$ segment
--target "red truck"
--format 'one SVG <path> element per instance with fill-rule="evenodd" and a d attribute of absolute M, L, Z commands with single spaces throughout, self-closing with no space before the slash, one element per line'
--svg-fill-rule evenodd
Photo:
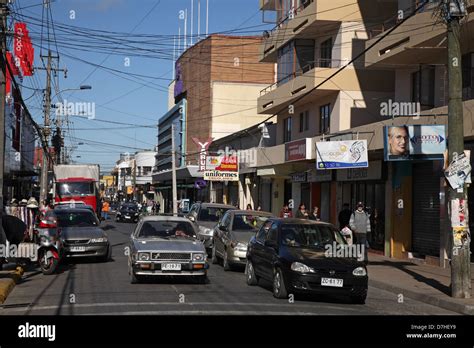
<path fill-rule="evenodd" d="M 99 186 L 99 181 L 100 169 L 98 164 L 70 164 L 66 165 L 54 165 L 54 197 L 55 203 L 73 201 L 82 202 L 93 207 L 94 211 L 100 216 L 100 211 L 101 207 L 100 203 Z"/>

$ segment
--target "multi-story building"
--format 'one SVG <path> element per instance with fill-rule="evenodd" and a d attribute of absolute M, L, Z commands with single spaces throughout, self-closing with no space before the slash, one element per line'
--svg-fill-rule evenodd
<path fill-rule="evenodd" d="M 158 144 L 157 160 L 153 177 L 153 182 L 166 202 L 162 205 L 167 212 L 171 205 L 171 123 L 175 124 L 176 157 L 178 186 L 178 198 L 189 198 L 194 201 L 209 199 L 209 191 L 197 190 L 194 186 L 195 180 L 202 177 L 197 165 L 199 149 L 192 138 L 204 143 L 211 139 L 217 140 L 238 130 L 247 128 L 264 120 L 268 117 L 257 113 L 257 101 L 259 91 L 274 80 L 274 64 L 259 62 L 259 50 L 262 41 L 261 37 L 210 35 L 182 53 L 176 62 L 176 79 L 170 86 L 171 93 L 169 111 L 159 119 Z"/>
<path fill-rule="evenodd" d="M 265 12 L 270 11 L 276 12 L 277 23 L 273 30 L 265 33 L 261 49 L 261 61 L 277 63 L 277 76 L 274 83 L 261 90 L 258 100 L 258 112 L 263 115 L 277 115 L 276 146 L 263 149 L 258 153 L 258 175 L 270 181 L 271 189 L 266 201 L 271 202 L 271 211 L 277 215 L 284 203 L 291 201 L 295 210 L 300 203 L 304 203 L 308 209 L 318 205 L 322 219 L 336 223 L 338 213 L 345 202 L 355 204 L 357 199 L 364 200 L 373 208 L 383 210 L 385 185 L 382 179 L 381 157 L 373 156 L 371 185 L 361 185 L 343 170 L 337 172 L 315 170 L 315 139 L 356 139 L 357 135 L 352 132 L 353 127 L 380 121 L 380 102 L 393 97 L 394 81 L 394 72 L 366 68 L 363 56 L 347 66 L 349 62 L 363 52 L 367 40 L 386 23 L 390 21 L 397 9 L 396 4 L 390 1 L 320 0 L 260 0 L 260 9 Z"/>

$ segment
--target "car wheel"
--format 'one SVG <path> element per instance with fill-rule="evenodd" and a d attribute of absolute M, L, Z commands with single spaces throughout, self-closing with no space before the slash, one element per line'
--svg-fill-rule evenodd
<path fill-rule="evenodd" d="M 273 282 L 273 293 L 274 297 L 281 299 L 289 297 L 287 291 L 282 272 L 280 268 L 277 268 L 274 273 Z"/>
<path fill-rule="evenodd" d="M 247 260 L 246 269 L 245 271 L 247 284 L 251 286 L 258 285 L 258 282 L 259 280 L 255 273 L 255 271 L 253 265 L 251 261 Z"/>
<path fill-rule="evenodd" d="M 112 258 L 112 248 L 110 244 L 107 249 L 107 254 L 101 258 L 103 262 L 107 262 L 111 260 Z"/>
<path fill-rule="evenodd" d="M 223 267 L 225 271 L 229 271 L 231 270 L 231 266 L 228 260 L 228 256 L 227 251 L 226 249 L 224 253 L 223 263 Z"/>
<path fill-rule="evenodd" d="M 218 259 L 216 252 L 216 250 L 215 243 L 212 248 L 211 256 L 211 260 L 212 264 L 217 264 L 219 260 Z"/>

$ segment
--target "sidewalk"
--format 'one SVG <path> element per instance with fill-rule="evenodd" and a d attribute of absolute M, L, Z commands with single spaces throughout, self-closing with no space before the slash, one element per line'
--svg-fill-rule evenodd
<path fill-rule="evenodd" d="M 471 299 L 457 299 L 450 297 L 450 292 L 451 272 L 450 268 L 443 269 L 435 266 L 415 264 L 407 260 L 399 260 L 393 259 L 369 252 L 369 263 L 367 267 L 369 276 L 369 285 L 374 287 L 392 292 L 419 301 L 463 314 L 474 315 L 474 298 L 471 285 Z M 474 277 L 474 267 L 471 267 L 471 284 Z"/>
<path fill-rule="evenodd" d="M 16 264 L 4 264 L 2 270 L 0 270 L 0 304 L 2 304 L 6 299 L 15 286 L 21 279 L 24 273 L 23 267 L 16 267 Z"/>

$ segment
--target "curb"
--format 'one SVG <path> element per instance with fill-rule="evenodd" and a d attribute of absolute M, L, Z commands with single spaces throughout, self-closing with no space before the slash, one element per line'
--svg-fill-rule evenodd
<path fill-rule="evenodd" d="M 454 300 L 448 300 L 434 296 L 424 294 L 420 293 L 407 289 L 395 286 L 390 284 L 375 280 L 371 280 L 369 277 L 369 285 L 379 289 L 385 290 L 390 292 L 398 294 L 402 294 L 407 297 L 412 299 L 448 310 L 456 312 L 462 314 L 470 315 L 474 315 L 474 305 L 467 305 L 453 301 Z"/>
<path fill-rule="evenodd" d="M 24 273 L 24 269 L 21 267 L 17 267 L 15 271 L 10 272 L 5 278 L 1 279 L 0 280 L 0 304 L 3 304 L 17 283 L 21 280 L 22 276 Z"/>

